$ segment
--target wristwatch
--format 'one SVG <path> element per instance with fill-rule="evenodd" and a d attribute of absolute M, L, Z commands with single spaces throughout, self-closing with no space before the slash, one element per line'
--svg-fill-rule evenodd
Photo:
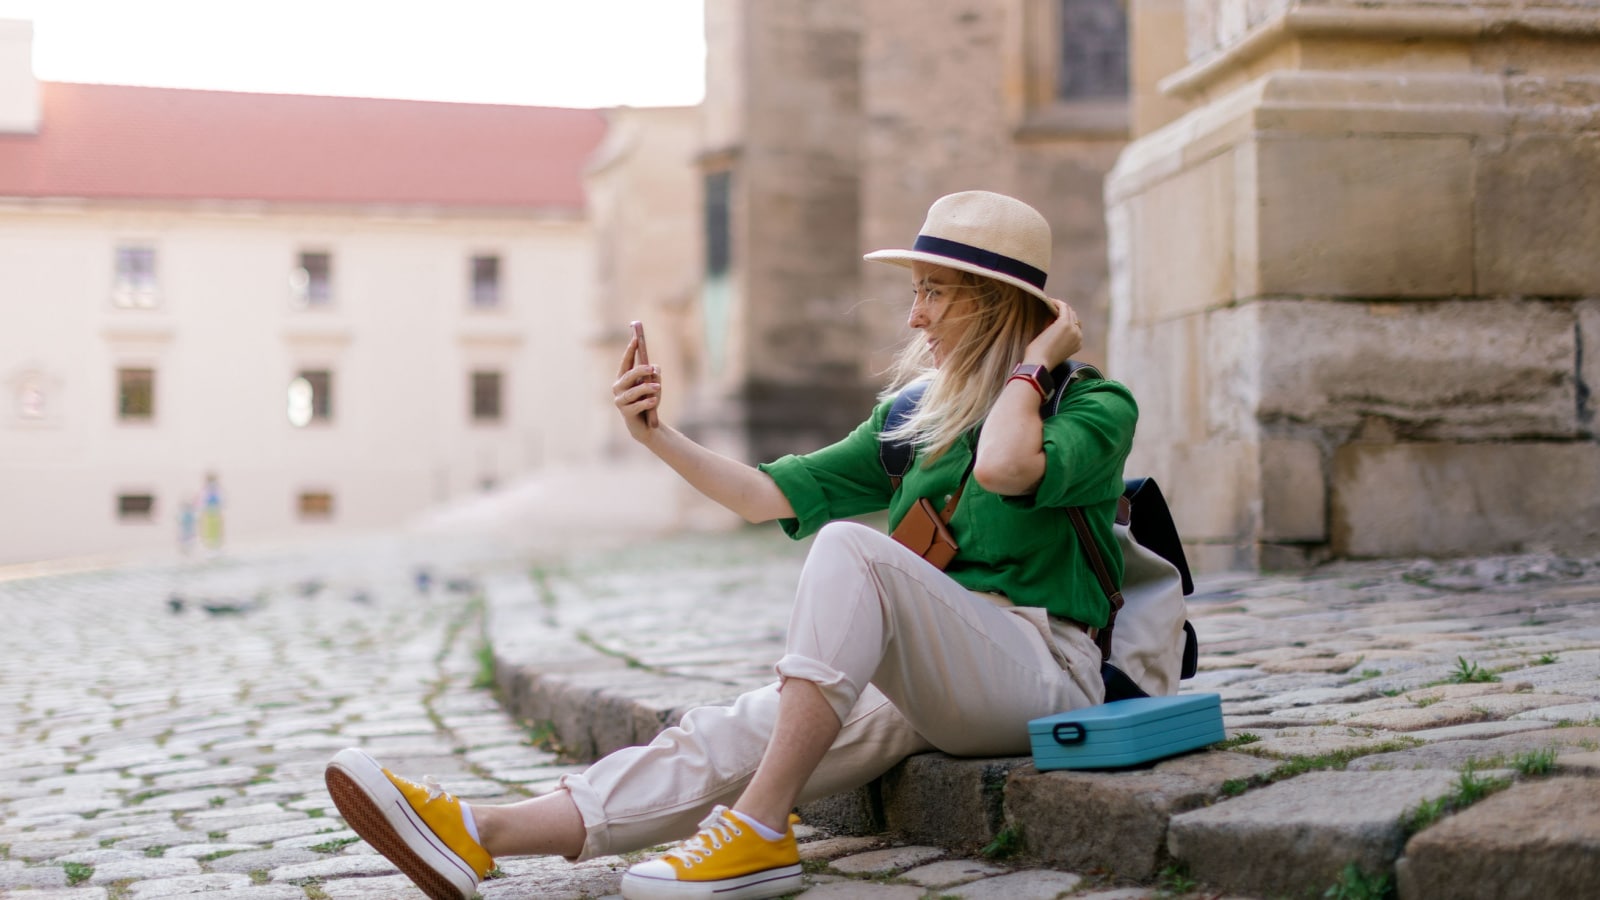
<path fill-rule="evenodd" d="M 1026 381 L 1040 394 L 1041 402 L 1048 400 L 1055 390 L 1055 384 L 1048 368 L 1042 365 L 1022 363 L 1016 366 L 1007 381 L 1018 380 Z"/>

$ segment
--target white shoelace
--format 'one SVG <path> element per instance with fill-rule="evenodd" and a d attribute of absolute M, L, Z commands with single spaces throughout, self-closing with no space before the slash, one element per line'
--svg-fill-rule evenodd
<path fill-rule="evenodd" d="M 742 831 L 732 818 L 724 815 L 726 807 L 718 806 L 712 812 L 699 826 L 700 830 L 695 836 L 682 842 L 676 847 L 668 851 L 666 855 L 676 857 L 688 868 L 709 857 L 713 851 L 721 848 L 725 842 L 730 842 L 734 836 L 742 835 Z"/>
<path fill-rule="evenodd" d="M 426 791 L 427 797 L 426 803 L 430 803 L 436 799 L 442 797 L 449 801 L 455 798 L 443 789 L 435 775 L 425 775 L 420 783 L 399 776 L 395 776 L 400 780 L 415 787 L 419 787 Z"/>

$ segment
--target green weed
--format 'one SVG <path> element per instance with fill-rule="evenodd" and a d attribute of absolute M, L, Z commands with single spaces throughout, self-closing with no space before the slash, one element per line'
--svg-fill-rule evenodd
<path fill-rule="evenodd" d="M 309 847 L 313 852 L 329 854 L 337 853 L 345 847 L 360 841 L 360 838 L 354 837 L 349 837 L 345 838 L 337 838 Z"/>
<path fill-rule="evenodd" d="M 1221 751 L 1232 750 L 1236 748 L 1261 741 L 1262 739 L 1259 735 L 1249 732 L 1241 732 L 1233 737 L 1212 745 L 1212 749 Z"/>
<path fill-rule="evenodd" d="M 1402 823 L 1407 835 L 1414 834 L 1432 825 L 1446 814 L 1457 812 L 1508 786 L 1511 780 L 1504 778 L 1493 778 L 1480 776 L 1477 771 L 1478 762 L 1469 760 L 1460 773 L 1454 786 L 1448 794 L 1423 802 L 1402 816 Z"/>
<path fill-rule="evenodd" d="M 1474 662 L 1469 662 L 1462 657 L 1458 656 L 1457 667 L 1446 679 L 1449 683 L 1461 684 L 1499 682 L 1500 678 L 1493 673 L 1480 667 Z"/>
<path fill-rule="evenodd" d="M 1022 830 L 1019 825 L 1008 825 L 999 832 L 992 841 L 982 848 L 979 852 L 986 858 L 998 860 L 1014 856 L 1022 850 L 1024 845 Z"/>
<path fill-rule="evenodd" d="M 78 885 L 90 879 L 94 871 L 94 866 L 82 863 L 70 862 L 63 865 L 66 874 L 69 887 Z"/>
<path fill-rule="evenodd" d="M 488 641 L 480 643 L 474 653 L 477 666 L 471 685 L 475 689 L 493 689 L 496 685 L 496 675 L 494 651 L 492 646 Z"/>
<path fill-rule="evenodd" d="M 1540 776 L 1548 774 L 1554 769 L 1558 750 L 1552 747 L 1540 750 L 1518 753 L 1511 759 L 1511 767 L 1526 777 Z"/>
<path fill-rule="evenodd" d="M 1198 882 L 1190 877 L 1186 866 L 1180 863 L 1168 866 L 1159 873 L 1159 888 L 1164 892 L 1172 894 L 1186 894 L 1192 891 L 1198 886 Z"/>
<path fill-rule="evenodd" d="M 1392 900 L 1396 893 L 1396 888 L 1390 876 L 1386 873 L 1368 874 L 1352 861 L 1343 868 L 1337 881 L 1324 892 L 1323 897 L 1335 900 Z"/>

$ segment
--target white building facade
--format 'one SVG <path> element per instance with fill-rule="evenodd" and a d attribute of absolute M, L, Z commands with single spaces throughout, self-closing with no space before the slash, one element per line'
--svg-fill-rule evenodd
<path fill-rule="evenodd" d="M 583 166 L 606 130 L 600 112 L 36 83 L 27 64 L 28 24 L 0 21 L 0 563 L 175 547 L 208 472 L 221 484 L 226 541 L 287 539 L 392 526 L 416 512 L 549 466 L 592 458 L 603 438 L 590 423 L 601 388 L 589 382 L 596 241 L 584 211 Z"/>

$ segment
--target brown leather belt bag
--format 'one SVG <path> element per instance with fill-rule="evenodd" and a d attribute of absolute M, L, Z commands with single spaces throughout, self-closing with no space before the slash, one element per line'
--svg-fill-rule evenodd
<path fill-rule="evenodd" d="M 942 513 L 936 511 L 932 503 L 926 498 L 919 499 L 908 511 L 891 536 L 940 570 L 944 570 L 957 554 L 959 548 L 947 524 L 959 497 L 960 491 L 951 499 Z"/>

